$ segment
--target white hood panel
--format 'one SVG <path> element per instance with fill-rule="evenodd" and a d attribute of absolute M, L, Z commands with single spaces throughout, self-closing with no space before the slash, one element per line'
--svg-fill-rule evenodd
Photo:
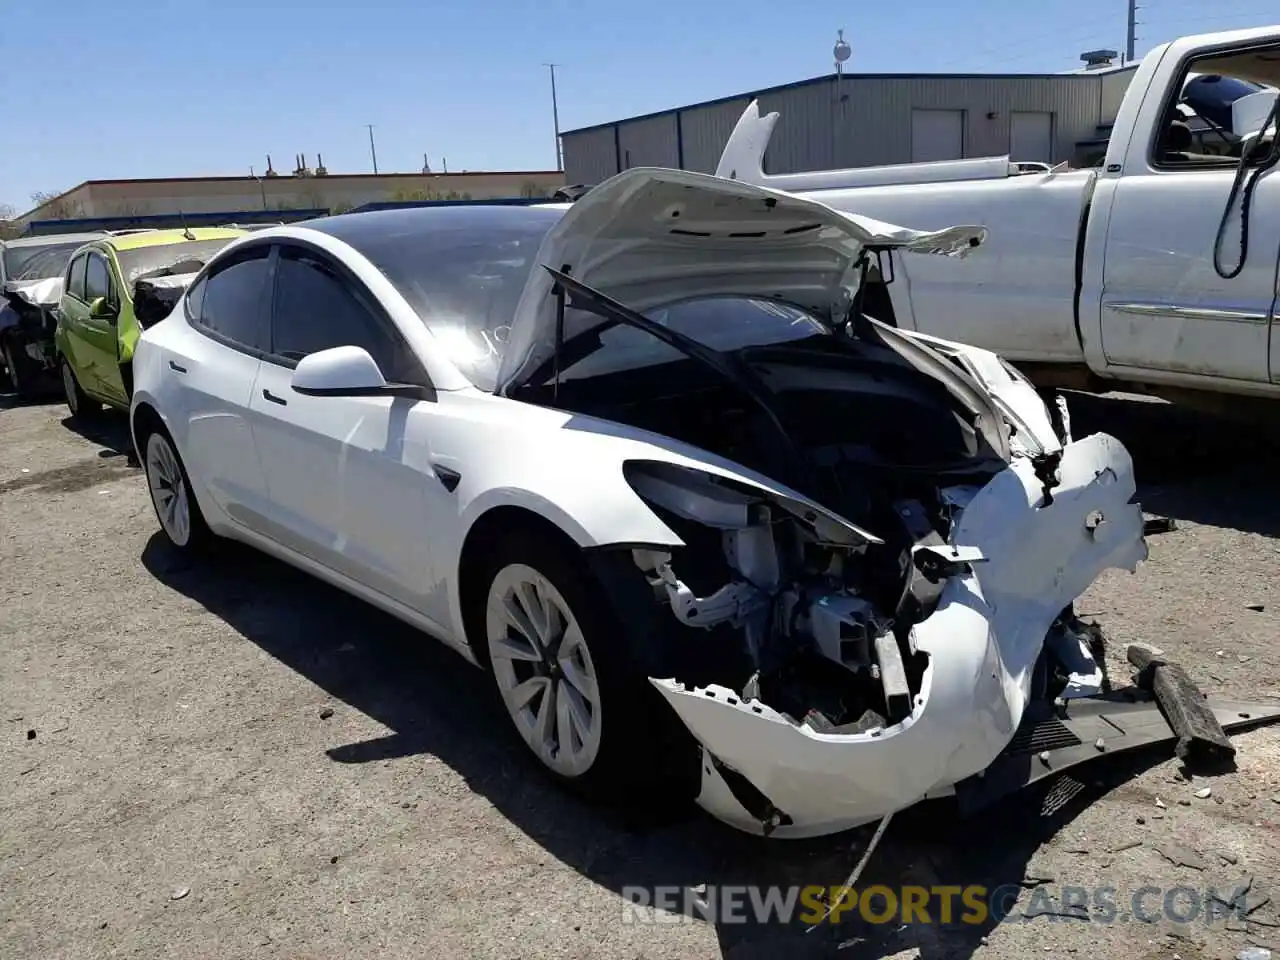
<path fill-rule="evenodd" d="M 713 296 L 738 296 L 785 300 L 825 316 L 848 305 L 857 287 L 856 261 L 868 244 L 931 254 L 962 256 L 986 240 L 985 228 L 964 226 L 926 233 L 838 211 L 816 201 L 757 186 L 686 171 L 638 167 L 611 178 L 576 202 L 543 240 L 537 263 L 568 271 L 575 278 L 641 313 L 676 300 Z M 519 303 L 498 380 L 505 387 L 548 360 L 554 350 L 556 303 L 551 293 L 554 281 L 546 271 L 535 267 Z M 598 320 L 568 316 L 564 336 L 570 338 Z"/>

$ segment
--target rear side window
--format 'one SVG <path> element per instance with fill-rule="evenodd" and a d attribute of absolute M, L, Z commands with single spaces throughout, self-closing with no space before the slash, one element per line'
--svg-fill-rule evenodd
<path fill-rule="evenodd" d="M 272 354 L 297 362 L 312 353 L 338 346 L 360 346 L 371 355 L 389 382 L 421 382 L 422 378 L 408 349 L 390 323 L 375 313 L 365 298 L 321 256 L 297 247 L 282 247 L 278 261 L 272 331 Z"/>
<path fill-rule="evenodd" d="M 188 296 L 188 307 L 192 320 L 199 326 L 223 339 L 255 351 L 266 351 L 270 345 L 266 308 L 270 292 L 269 281 L 269 246 L 246 251 L 201 280 Z"/>
<path fill-rule="evenodd" d="M 69 272 L 66 292 L 81 300 L 85 300 L 85 286 L 87 255 L 81 255 L 72 262 Z"/>

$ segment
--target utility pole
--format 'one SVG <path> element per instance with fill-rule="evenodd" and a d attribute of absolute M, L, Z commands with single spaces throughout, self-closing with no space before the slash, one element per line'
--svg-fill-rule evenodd
<path fill-rule="evenodd" d="M 563 172 L 563 161 L 558 114 L 558 102 L 556 88 L 556 80 L 555 71 L 558 64 L 547 63 L 543 65 L 549 68 L 550 76 L 555 138 L 555 144 L 557 171 Z"/>
<path fill-rule="evenodd" d="M 1128 0 L 1127 17 L 1126 63 L 1131 63 L 1135 57 L 1136 29 L 1137 22 L 1136 17 L 1138 7 L 1136 0 Z"/>
<path fill-rule="evenodd" d="M 369 141 L 374 174 L 378 174 L 378 169 L 376 155 L 376 151 L 373 133 L 374 125 L 370 124 L 366 124 L 369 134 Z"/>

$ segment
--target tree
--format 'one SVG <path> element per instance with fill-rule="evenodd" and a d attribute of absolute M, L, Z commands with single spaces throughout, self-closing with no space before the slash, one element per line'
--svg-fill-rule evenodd
<path fill-rule="evenodd" d="M 31 200 L 34 208 L 42 208 L 39 216 L 32 219 L 76 219 L 84 216 L 83 206 L 79 203 L 68 200 L 63 193 L 38 191 L 31 194 Z"/>
<path fill-rule="evenodd" d="M 0 240 L 11 239 L 20 235 L 23 229 L 21 225 L 15 221 L 16 211 L 10 204 L 0 204 Z"/>

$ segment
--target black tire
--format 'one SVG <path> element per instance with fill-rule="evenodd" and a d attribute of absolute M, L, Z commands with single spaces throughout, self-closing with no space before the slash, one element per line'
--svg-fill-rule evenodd
<path fill-rule="evenodd" d="M 91 422 L 101 417 L 103 407 L 101 403 L 88 396 L 82 389 L 74 372 L 65 356 L 59 358 L 61 379 L 64 391 L 64 395 L 72 420 Z"/>
<path fill-rule="evenodd" d="M 626 637 L 621 616 L 611 605 L 600 582 L 575 546 L 530 530 L 516 530 L 496 542 L 481 573 L 484 589 L 479 602 L 485 607 L 474 616 L 477 654 L 494 679 L 494 693 L 537 768 L 567 789 L 584 797 L 661 815 L 692 800 L 696 792 L 698 757 L 696 743 L 648 680 Z M 502 664 L 491 657 L 489 599 L 501 574 L 512 568 L 530 568 L 550 582 L 577 622 L 595 674 L 598 701 L 599 745 L 589 769 L 570 775 L 555 769 L 534 749 L 503 694 Z"/>
<path fill-rule="evenodd" d="M 22 349 L 17 335 L 11 333 L 4 337 L 2 346 L 3 358 L 8 379 L 13 392 L 21 398 L 31 397 L 33 390 L 33 365 Z"/>
<path fill-rule="evenodd" d="M 183 556 L 204 556 L 212 551 L 218 539 L 208 527 L 194 493 L 188 474 L 171 437 L 162 425 L 147 428 L 138 439 L 142 466 L 146 477 L 150 499 L 162 532 L 173 549 Z M 185 521 L 179 522 L 176 518 L 180 511 L 185 511 Z M 173 499 L 165 500 L 164 491 Z"/>

